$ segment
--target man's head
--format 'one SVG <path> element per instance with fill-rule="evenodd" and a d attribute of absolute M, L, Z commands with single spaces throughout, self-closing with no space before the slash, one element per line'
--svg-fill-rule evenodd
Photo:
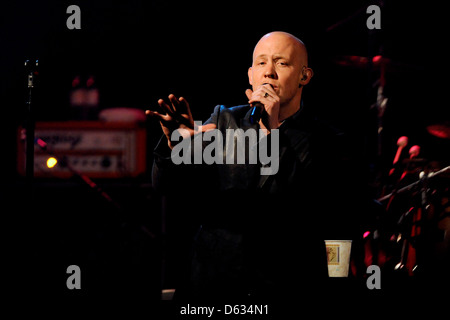
<path fill-rule="evenodd" d="M 280 98 L 280 106 L 290 105 L 297 108 L 300 104 L 302 87 L 308 83 L 313 75 L 312 69 L 308 67 L 308 58 L 306 48 L 302 41 L 290 34 L 285 32 L 272 32 L 263 36 L 256 45 L 253 54 L 253 62 L 248 71 L 249 81 L 254 90 L 261 85 L 265 83 L 270 83 Z"/>

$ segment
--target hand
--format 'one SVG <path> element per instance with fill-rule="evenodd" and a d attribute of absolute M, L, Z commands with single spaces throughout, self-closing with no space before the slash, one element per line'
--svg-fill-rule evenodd
<path fill-rule="evenodd" d="M 203 132 L 209 129 L 214 129 L 216 125 L 212 124 L 199 127 L 195 125 L 188 102 L 182 97 L 178 99 L 175 95 L 171 94 L 168 97 L 171 104 L 167 104 L 163 99 L 159 99 L 158 103 L 160 107 L 166 113 L 164 114 L 156 111 L 146 110 L 146 113 L 159 119 L 162 130 L 168 141 L 168 146 L 173 150 L 174 144 L 171 140 L 171 136 L 174 131 L 181 129 L 183 129 L 181 133 L 184 138 L 192 137 L 195 133 Z"/>
<path fill-rule="evenodd" d="M 256 102 L 259 102 L 264 105 L 264 108 L 260 122 L 261 127 L 265 128 L 269 130 L 278 128 L 281 124 L 279 120 L 280 98 L 274 90 L 269 84 L 258 86 L 258 88 L 254 92 L 250 89 L 247 89 L 245 92 L 249 100 L 249 103 L 252 104 Z"/>

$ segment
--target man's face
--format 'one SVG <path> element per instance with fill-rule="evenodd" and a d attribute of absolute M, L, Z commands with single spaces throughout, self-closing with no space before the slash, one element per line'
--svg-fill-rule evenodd
<path fill-rule="evenodd" d="M 252 67 L 248 70 L 249 81 L 254 90 L 264 83 L 268 83 L 272 85 L 275 91 L 280 98 L 280 105 L 287 103 L 299 92 L 299 86 L 302 75 L 302 67 L 305 66 L 302 57 L 301 49 L 298 43 L 295 43 L 295 40 L 283 35 L 271 35 L 261 40 L 257 45 L 254 50 Z"/>

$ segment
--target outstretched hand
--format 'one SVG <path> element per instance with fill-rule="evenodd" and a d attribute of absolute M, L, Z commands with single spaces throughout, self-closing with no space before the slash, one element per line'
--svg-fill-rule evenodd
<path fill-rule="evenodd" d="M 180 134 L 185 138 L 192 137 L 195 133 L 203 132 L 209 129 L 214 129 L 216 125 L 212 124 L 199 127 L 195 125 L 189 105 L 189 104 L 182 96 L 178 99 L 175 95 L 171 94 L 168 96 L 170 103 L 168 104 L 162 99 L 157 100 L 161 109 L 165 114 L 161 112 L 149 110 L 146 110 L 146 113 L 159 119 L 162 130 L 164 134 L 167 138 L 169 147 L 173 149 L 174 145 L 171 139 L 172 133 L 177 130 L 181 129 Z"/>

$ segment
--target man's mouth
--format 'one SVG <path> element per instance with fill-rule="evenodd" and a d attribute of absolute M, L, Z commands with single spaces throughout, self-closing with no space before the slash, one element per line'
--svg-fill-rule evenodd
<path fill-rule="evenodd" d="M 279 88 L 275 85 L 268 83 L 264 83 L 261 85 L 268 85 L 270 86 L 275 90 Z"/>

